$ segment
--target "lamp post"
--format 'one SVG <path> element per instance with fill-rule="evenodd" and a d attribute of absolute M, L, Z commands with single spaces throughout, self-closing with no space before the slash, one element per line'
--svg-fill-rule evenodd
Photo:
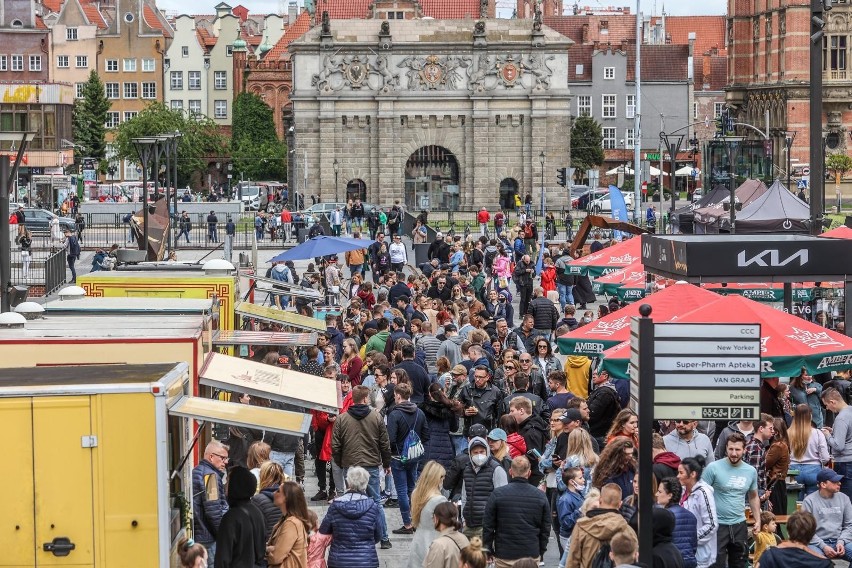
<path fill-rule="evenodd" d="M 335 177 L 335 200 L 338 204 L 340 201 L 339 195 L 338 180 L 339 164 L 336 157 L 333 162 L 333 169 Z"/>
<path fill-rule="evenodd" d="M 680 150 L 685 134 L 671 134 L 661 133 L 661 139 L 665 141 L 666 148 L 670 155 L 670 170 L 671 182 L 670 186 L 671 192 L 671 208 L 669 214 L 669 223 L 672 224 L 672 216 L 676 207 L 675 176 L 677 155 Z M 659 189 L 662 191 L 662 187 Z"/>
<path fill-rule="evenodd" d="M 544 221 L 545 215 L 545 198 L 544 175 L 545 154 L 542 150 L 539 155 L 539 159 L 541 166 L 541 210 L 542 222 Z"/>
<path fill-rule="evenodd" d="M 726 148 L 729 165 L 729 204 L 728 204 L 730 216 L 730 233 L 735 235 L 736 205 L 736 198 L 735 194 L 736 188 L 736 179 L 735 164 L 740 148 L 740 140 L 726 140 Z"/>
<path fill-rule="evenodd" d="M 131 140 L 136 150 L 142 165 L 143 183 L 143 240 L 140 244 L 140 250 L 148 251 L 148 235 L 149 231 L 147 194 L 148 172 L 148 165 L 150 161 L 158 156 L 158 150 L 159 138 L 154 136 L 147 137 L 138 137 Z"/>
<path fill-rule="evenodd" d="M 17 178 L 17 170 L 30 141 L 35 137 L 36 132 L 0 132 L 0 142 L 10 141 L 19 143 L 18 149 L 14 162 L 10 164 L 10 157 L 5 154 L 0 156 L 0 232 L 4 241 L 0 247 L 0 312 L 8 312 L 10 308 L 8 289 L 11 284 L 11 239 L 9 218 L 10 214 L 10 205 L 9 192 L 15 186 L 14 182 Z"/>
<path fill-rule="evenodd" d="M 792 192 L 791 183 L 791 149 L 797 134 L 797 131 L 789 131 L 785 133 L 785 144 L 787 156 L 787 185 L 788 191 Z M 852 136 L 852 133 L 849 134 Z"/>

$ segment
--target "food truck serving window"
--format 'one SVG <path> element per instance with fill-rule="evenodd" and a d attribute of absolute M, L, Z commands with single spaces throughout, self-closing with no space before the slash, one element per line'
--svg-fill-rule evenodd
<path fill-rule="evenodd" d="M 314 318 L 291 312 L 275 309 L 246 302 L 242 302 L 236 308 L 236 312 L 241 315 L 258 319 L 269 322 L 283 324 L 297 328 L 318 331 L 325 331 L 326 327 L 324 322 Z"/>
<path fill-rule="evenodd" d="M 224 424 L 260 429 L 299 436 L 306 434 L 310 430 L 311 416 L 306 414 L 247 405 L 234 404 L 211 399 L 206 399 L 198 397 L 182 396 L 169 407 L 169 414 Z"/>

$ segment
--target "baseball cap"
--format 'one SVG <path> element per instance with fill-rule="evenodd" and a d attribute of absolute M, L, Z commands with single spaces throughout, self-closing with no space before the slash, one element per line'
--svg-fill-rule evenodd
<path fill-rule="evenodd" d="M 561 420 L 563 424 L 567 424 L 571 422 L 578 421 L 582 422 L 583 420 L 581 412 L 575 408 L 570 408 L 562 415 Z"/>
<path fill-rule="evenodd" d="M 455 324 L 449 323 L 443 326 L 445 332 L 450 331 L 454 332 L 459 330 Z"/>
<path fill-rule="evenodd" d="M 463 366 L 463 365 L 459 364 L 454 366 L 451 370 L 451 374 L 454 375 L 467 375 L 468 373 L 467 369 Z"/>
<path fill-rule="evenodd" d="M 507 434 L 503 429 L 499 428 L 495 428 L 488 433 L 487 439 L 492 440 L 498 440 L 507 441 Z"/>
<path fill-rule="evenodd" d="M 470 427 L 469 432 L 469 438 L 479 437 L 484 439 L 487 436 L 488 432 L 487 428 L 481 424 L 475 424 Z"/>
<path fill-rule="evenodd" d="M 839 482 L 843 480 L 843 476 L 830 469 L 826 468 L 822 468 L 817 475 L 817 482 L 819 483 L 828 481 L 835 482 Z"/>
<path fill-rule="evenodd" d="M 443 233 L 439 231 L 439 232 L 436 233 L 436 238 L 440 238 L 439 239 L 444 237 Z"/>

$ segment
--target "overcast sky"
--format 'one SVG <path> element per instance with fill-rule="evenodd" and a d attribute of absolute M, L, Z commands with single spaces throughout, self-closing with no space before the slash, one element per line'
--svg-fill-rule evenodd
<path fill-rule="evenodd" d="M 726 10 L 727 0 L 704 0 L 700 2 L 694 2 L 690 0 L 670 0 L 666 2 L 658 0 L 642 0 L 641 6 L 644 13 L 649 14 L 660 14 L 665 6 L 666 13 L 673 15 L 687 15 L 724 14 Z M 251 13 L 259 13 L 263 14 L 277 12 L 284 6 L 288 5 L 288 0 L 232 0 L 228 3 L 233 6 L 242 4 L 248 8 Z M 635 2 L 627 2 L 615 0 L 577 0 L 578 5 L 592 7 L 624 5 L 630 7 L 633 12 L 636 6 Z M 157 0 L 158 6 L 163 9 L 180 13 L 187 10 L 187 0 Z M 208 2 L 193 2 L 191 13 L 213 13 L 213 6 L 219 2 L 212 0 Z M 570 8 L 575 3 L 571 0 L 564 0 L 565 11 L 570 13 Z M 303 0 L 298 1 L 302 6 Z"/>

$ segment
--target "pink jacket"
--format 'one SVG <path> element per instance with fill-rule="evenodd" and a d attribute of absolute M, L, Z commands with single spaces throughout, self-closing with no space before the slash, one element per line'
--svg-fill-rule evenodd
<path fill-rule="evenodd" d="M 511 275 L 510 258 L 507 256 L 498 256 L 494 260 L 493 268 L 497 275 L 497 276 L 509 278 Z"/>
<path fill-rule="evenodd" d="M 308 558 L 308 568 L 326 568 L 326 560 L 325 562 L 326 551 L 330 545 L 332 540 L 332 534 L 326 535 L 314 531 L 309 537 L 309 541 L 307 554 Z"/>

